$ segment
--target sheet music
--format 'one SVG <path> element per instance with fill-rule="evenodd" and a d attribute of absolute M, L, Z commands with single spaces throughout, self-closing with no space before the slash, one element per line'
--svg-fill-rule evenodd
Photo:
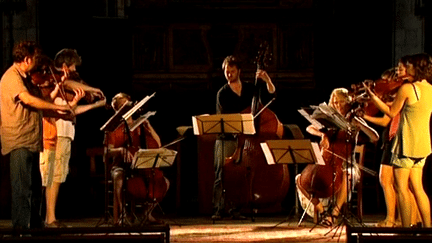
<path fill-rule="evenodd" d="M 146 113 L 147 114 L 141 115 L 138 119 L 137 118 L 134 122 L 130 127 L 130 131 L 132 132 L 140 125 L 145 121 L 148 120 L 149 117 L 156 114 L 156 111 L 150 112 L 150 111 Z"/>
<path fill-rule="evenodd" d="M 263 142 L 264 143 L 260 143 L 262 149 L 267 162 L 269 165 L 273 165 L 276 164 L 273 156 L 267 143 Z"/>
<path fill-rule="evenodd" d="M 240 133 L 247 134 L 251 134 L 251 135 L 256 133 L 254 124 L 254 120 L 252 114 L 243 114 L 238 113 L 234 114 L 220 114 L 210 115 L 206 114 L 192 117 L 193 129 L 195 135 L 200 135 L 214 133 L 218 134 L 223 133 L 231 133 L 236 134 Z"/>
<path fill-rule="evenodd" d="M 319 147 L 318 143 L 314 142 L 311 143 L 316 159 L 316 164 L 323 165 L 325 165 L 325 162 L 322 156 L 322 154 Z"/>
<path fill-rule="evenodd" d="M 312 115 L 310 115 L 302 108 L 303 109 L 299 109 L 298 112 L 304 117 L 314 126 L 319 130 L 323 129 L 324 127 L 325 129 L 324 125 L 323 125 L 315 119 L 310 116 Z"/>
<path fill-rule="evenodd" d="M 140 108 L 151 98 L 156 94 L 154 92 L 151 96 L 147 96 L 144 98 L 139 102 L 125 114 L 123 116 L 124 119 L 126 120 L 131 116 Z"/>
<path fill-rule="evenodd" d="M 139 169 L 157 167 L 167 167 L 171 166 L 174 162 L 177 154 L 177 151 L 164 148 L 159 148 L 155 149 L 140 149 L 135 153 L 131 167 Z"/>
<path fill-rule="evenodd" d="M 319 104 L 319 105 L 312 116 L 312 118 L 314 118 L 319 115 L 319 110 L 323 114 L 327 116 L 328 120 L 332 121 L 335 125 L 341 129 L 348 131 L 352 129 L 352 125 L 338 112 L 332 107 L 327 105 L 324 101 L 323 103 Z"/>

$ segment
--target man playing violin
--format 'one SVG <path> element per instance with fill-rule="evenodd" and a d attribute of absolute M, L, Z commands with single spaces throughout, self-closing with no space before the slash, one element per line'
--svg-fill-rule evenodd
<path fill-rule="evenodd" d="M 240 113 L 251 106 L 252 100 L 257 89 L 253 83 L 247 82 L 242 82 L 240 78 L 241 69 L 239 60 L 233 56 L 227 56 L 224 60 L 222 66 L 227 83 L 219 89 L 216 99 L 216 114 Z M 237 147 L 237 142 L 236 137 L 223 134 L 216 139 L 214 150 L 214 163 L 215 177 L 213 189 L 213 211 L 212 220 L 220 220 L 225 209 L 223 194 L 224 189 L 222 183 L 222 172 L 226 157 L 232 155 Z M 256 77 L 264 81 L 266 88 L 262 89 L 261 99 L 269 101 L 275 96 L 276 89 L 269 76 L 265 70 L 257 70 Z M 234 218 L 239 216 L 238 208 L 231 211 L 232 215 Z"/>
<path fill-rule="evenodd" d="M 33 84 L 29 78 L 29 72 L 34 68 L 36 58 L 41 52 L 40 47 L 33 42 L 25 41 L 16 44 L 13 49 L 13 57 L 14 63 L 3 75 L 0 82 L 1 106 L 1 142 L 3 155 L 10 155 L 10 166 L 12 197 L 12 208 L 11 213 L 13 229 L 25 229 L 41 227 L 42 223 L 40 212 L 41 190 L 41 176 L 39 170 L 39 153 L 42 149 L 42 110 L 52 110 L 58 112 L 69 112 L 70 108 L 65 105 L 57 105 L 42 99 L 40 91 L 37 86 Z"/>
<path fill-rule="evenodd" d="M 72 142 L 75 136 L 75 127 L 74 122 L 69 119 L 50 117 L 44 117 L 43 121 L 44 149 L 40 156 L 40 167 L 42 178 L 42 184 L 45 188 L 46 208 L 45 227 L 66 227 L 57 220 L 55 214 L 56 204 L 61 183 L 65 183 L 69 168 L 69 162 L 71 155 L 71 150 Z M 78 105 L 78 101 L 85 96 L 85 90 L 97 90 L 101 93 L 98 89 L 79 83 L 73 86 L 76 81 L 68 80 L 67 82 L 57 83 L 54 88 L 49 97 L 54 104 L 65 105 L 69 106 L 72 110 L 73 115 L 77 115 L 85 112 L 105 105 L 106 100 L 102 99 L 90 104 Z M 63 49 L 54 57 L 55 68 L 63 70 L 65 74 L 62 79 L 68 78 L 68 74 L 72 72 L 76 72 L 76 67 L 81 64 L 81 57 L 77 54 L 76 50 L 70 49 Z M 62 85 L 69 86 L 71 83 L 74 88 L 75 94 L 71 102 L 64 92 L 59 92 L 63 89 Z"/>

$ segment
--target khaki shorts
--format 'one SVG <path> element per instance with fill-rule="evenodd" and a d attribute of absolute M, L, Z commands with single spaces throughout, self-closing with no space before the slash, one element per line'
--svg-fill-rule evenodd
<path fill-rule="evenodd" d="M 422 168 L 425 164 L 426 160 L 426 156 L 425 158 L 418 158 L 404 157 L 400 157 L 393 155 L 391 161 L 391 165 L 396 167 L 409 169 L 414 168 Z"/>
<path fill-rule="evenodd" d="M 66 181 L 66 178 L 69 171 L 69 162 L 71 154 L 71 139 L 64 137 L 58 137 L 56 148 L 56 150 L 45 149 L 41 152 L 40 157 L 40 168 L 42 180 L 42 186 L 51 186 L 53 182 L 62 183 Z"/>

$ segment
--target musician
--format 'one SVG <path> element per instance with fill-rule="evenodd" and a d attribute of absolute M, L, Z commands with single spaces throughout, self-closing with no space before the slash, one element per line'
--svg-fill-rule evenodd
<path fill-rule="evenodd" d="M 227 83 L 218 90 L 216 100 L 216 114 L 239 113 L 251 106 L 253 98 L 257 89 L 261 90 L 260 98 L 263 100 L 263 103 L 270 101 L 275 95 L 276 88 L 275 87 L 266 71 L 262 70 L 257 70 L 256 74 L 256 78 L 260 79 L 265 82 L 260 82 L 259 86 L 265 85 L 266 88 L 260 89 L 250 82 L 244 82 L 240 79 L 241 71 L 241 65 L 237 57 L 233 56 L 227 56 L 222 63 L 222 67 Z M 213 212 L 212 219 L 217 220 L 221 219 L 225 209 L 223 195 L 222 174 L 222 170 L 226 157 L 232 155 L 237 147 L 237 141 L 235 137 L 223 134 L 215 141 L 214 156 L 214 163 L 215 177 L 213 191 Z M 234 209 L 230 211 L 234 218 L 239 218 L 240 216 L 238 209 Z"/>
<path fill-rule="evenodd" d="M 29 77 L 29 72 L 34 68 L 36 57 L 41 54 L 41 49 L 35 42 L 25 41 L 16 44 L 13 49 L 13 57 L 14 63 L 3 75 L 0 82 L 1 106 L 1 149 L 3 155 L 10 155 L 10 169 L 12 197 L 12 205 L 11 216 L 13 228 L 17 230 L 34 228 L 43 226 L 40 213 L 41 191 L 41 181 L 39 169 L 39 153 L 42 149 L 42 110 L 48 110 L 68 112 L 70 107 L 63 105 L 57 105 L 42 99 L 40 91 L 36 85 L 32 83 Z"/>
<path fill-rule="evenodd" d="M 380 183 L 383 189 L 387 212 L 385 219 L 377 223 L 377 227 L 392 227 L 401 226 L 401 219 L 396 220 L 396 194 L 394 186 L 393 166 L 391 164 L 391 145 L 399 123 L 400 113 L 393 119 L 386 115 L 379 117 L 371 116 L 364 113 L 363 118 L 367 121 L 380 126 L 384 127 L 382 134 L 382 145 L 381 147 L 383 152 L 381 158 L 381 163 L 379 175 Z M 406 70 L 409 59 L 410 61 L 410 56 L 405 56 L 399 60 L 398 67 L 386 70 L 381 76 L 381 79 L 391 81 L 398 78 L 412 82 L 413 77 L 407 74 Z M 415 225 L 419 222 L 421 222 L 421 218 L 417 209 L 417 205 L 411 190 L 409 190 L 413 212 L 412 217 L 412 224 Z M 391 106 L 392 100 L 385 102 Z"/>
<path fill-rule="evenodd" d="M 113 212 L 114 224 L 119 225 L 127 221 L 125 209 L 123 202 L 124 197 L 123 192 L 126 177 L 131 175 L 131 163 L 135 152 L 140 148 L 157 148 L 161 147 L 161 142 L 160 138 L 147 119 L 142 125 L 129 134 L 125 134 L 125 128 L 123 123 L 112 132 L 108 134 L 106 141 L 108 150 L 107 155 L 108 158 L 112 158 L 111 176 L 113 180 L 114 192 L 114 207 Z M 122 93 L 117 93 L 112 99 L 111 105 L 116 112 L 126 105 L 132 106 L 131 98 L 128 94 Z M 157 206 L 157 202 L 149 202 L 144 210 L 144 215 L 149 223 L 154 224 L 160 224 L 164 222 L 158 220 L 152 215 L 153 209 Z M 169 180 L 164 177 L 164 183 L 166 183 L 166 190 L 160 193 L 165 195 L 169 187 Z M 128 119 L 127 124 L 130 125 L 134 122 L 132 116 Z"/>
<path fill-rule="evenodd" d="M 57 221 L 55 214 L 56 204 L 61 183 L 65 183 L 69 168 L 69 162 L 71 155 L 71 148 L 72 142 L 75 136 L 75 126 L 73 121 L 67 119 L 50 117 L 43 117 L 43 127 L 44 149 L 40 156 L 40 167 L 42 179 L 42 184 L 45 188 L 46 208 L 45 227 L 51 228 L 66 227 L 65 225 Z M 85 95 L 84 87 L 87 90 L 99 90 L 86 85 L 80 85 L 75 88 L 75 95 L 72 101 L 67 101 L 66 97 L 60 94 L 61 84 L 56 84 L 49 97 L 54 104 L 65 105 L 69 105 L 75 116 L 85 112 L 105 105 L 107 99 L 102 99 L 90 104 L 86 104 L 78 105 L 78 103 Z M 54 60 L 55 68 L 61 70 L 66 74 L 72 72 L 76 72 L 76 67 L 81 64 L 81 58 L 75 50 L 71 49 L 64 49 L 57 53 Z M 71 84 L 73 81 L 65 83 L 65 85 Z"/>
<path fill-rule="evenodd" d="M 427 54 L 422 53 L 413 55 L 407 65 L 407 73 L 415 78 L 411 81 L 404 84 L 399 88 L 394 101 L 390 106 L 384 103 L 369 87 L 365 87 L 373 103 L 385 114 L 392 118 L 400 113 L 400 122 L 392 146 L 392 154 L 391 163 L 393 167 L 398 205 L 401 216 L 403 228 L 411 226 L 412 210 L 410 205 L 409 186 L 413 188 L 414 196 L 425 227 L 431 227 L 430 202 L 426 192 L 424 191 L 422 179 L 423 169 L 427 157 L 431 152 L 431 140 L 429 131 L 430 116 L 432 112 L 432 85 L 430 84 L 432 71 L 432 58 Z"/>
<path fill-rule="evenodd" d="M 343 154 L 347 149 L 351 149 L 346 155 L 353 157 L 354 149 L 361 131 L 373 142 L 378 141 L 379 137 L 378 133 L 373 129 L 362 119 L 356 116 L 350 117 L 351 105 L 352 101 L 347 89 L 343 88 L 337 88 L 332 91 L 328 106 L 343 117 L 348 119 L 352 127 L 347 135 L 339 130 L 334 131 L 331 129 L 323 131 L 312 125 L 308 126 L 306 131 L 313 135 L 321 137 L 320 146 L 324 158 L 329 160 L 338 159 L 338 153 Z M 335 200 L 332 211 L 324 214 L 323 198 L 318 198 L 312 194 L 310 189 L 313 185 L 312 181 L 300 183 L 301 177 L 305 175 L 307 167 L 296 179 L 296 183 L 299 190 L 299 196 L 303 196 L 312 201 L 316 211 L 323 216 L 320 223 L 328 226 L 332 226 L 339 215 L 343 206 L 347 199 L 348 189 L 355 185 L 359 178 L 360 172 L 357 164 L 353 161 L 352 164 L 345 164 L 339 190 L 335 190 Z M 342 147 L 335 149 L 333 146 L 338 143 L 342 144 Z M 333 161 L 325 161 L 328 166 Z M 327 183 L 331 186 L 333 178 Z M 348 185 L 347 182 L 353 182 L 352 185 Z M 318 185 L 322 187 L 327 185 Z M 350 142 L 353 146 L 349 146 Z"/>

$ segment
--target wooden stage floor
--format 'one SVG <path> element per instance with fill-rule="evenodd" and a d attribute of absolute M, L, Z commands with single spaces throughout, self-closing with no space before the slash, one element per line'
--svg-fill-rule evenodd
<path fill-rule="evenodd" d="M 242 220 L 224 219 L 219 221 L 213 222 L 209 216 L 184 217 L 170 216 L 165 215 L 159 218 L 164 221 L 169 230 L 169 236 L 164 240 L 155 242 L 347 242 L 346 227 L 326 227 L 319 225 L 315 225 L 310 217 L 306 216 L 301 224 L 298 225 L 300 215 L 295 216 L 277 215 L 257 215 L 254 222 L 249 218 Z M 106 223 L 110 221 L 103 218 L 61 219 L 60 221 L 68 226 L 67 230 L 79 229 L 84 231 L 111 232 L 117 232 L 120 228 L 127 231 L 128 227 L 136 231 L 137 227 L 133 226 L 115 227 Z M 354 218 L 347 220 L 351 225 L 355 225 L 361 227 L 373 227 L 376 222 L 383 219 L 385 215 L 365 215 L 363 221 L 363 225 L 358 224 L 358 220 Z M 0 220 L 0 230 L 12 229 L 10 220 Z M 153 231 L 155 227 L 148 225 L 141 225 L 140 230 L 144 232 Z"/>

